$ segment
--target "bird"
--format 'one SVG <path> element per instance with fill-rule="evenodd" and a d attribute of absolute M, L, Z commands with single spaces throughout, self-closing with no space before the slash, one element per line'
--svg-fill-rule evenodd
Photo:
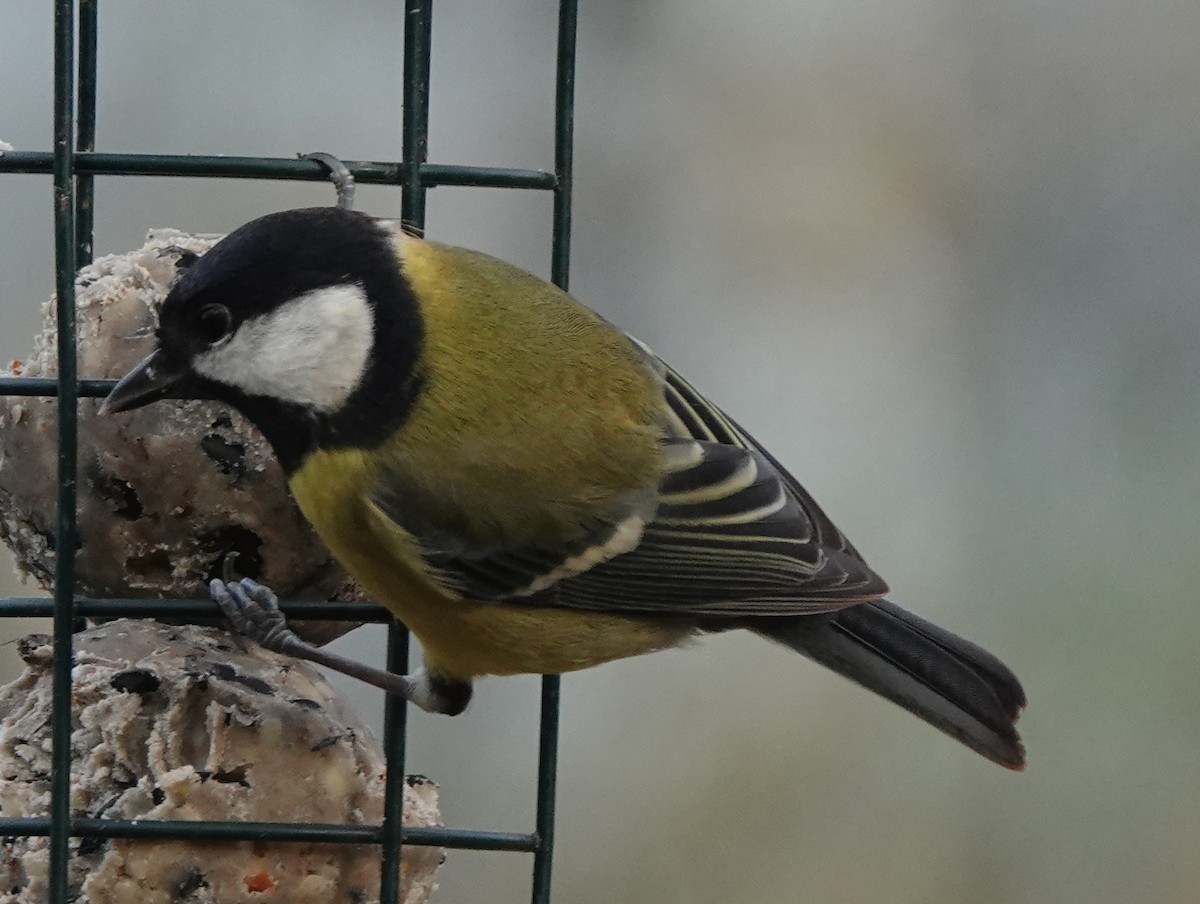
<path fill-rule="evenodd" d="M 426 711 L 455 715 L 468 705 L 476 677 L 564 672 L 685 644 L 702 635 L 742 629 L 791 648 L 908 710 L 988 759 L 1016 771 L 1025 767 L 1025 751 L 1015 723 L 1027 700 L 1019 679 L 994 654 L 887 600 L 888 586 L 795 478 L 755 439 L 651 350 L 548 281 L 488 255 L 427 240 L 397 221 L 335 206 L 272 212 L 238 227 L 201 256 L 185 260 L 161 307 L 154 351 L 116 384 L 100 408 L 108 416 L 168 398 L 212 398 L 238 409 L 265 434 L 303 514 L 348 572 L 419 639 L 425 666 L 409 675 L 392 674 L 303 643 L 290 633 L 272 590 L 230 568 L 209 590 L 237 627 L 273 649 L 321 662 L 400 694 Z"/>

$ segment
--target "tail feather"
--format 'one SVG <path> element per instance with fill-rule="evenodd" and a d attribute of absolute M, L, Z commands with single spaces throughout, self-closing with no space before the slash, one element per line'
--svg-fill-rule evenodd
<path fill-rule="evenodd" d="M 1025 694 L 1017 678 L 1000 660 L 982 648 L 887 601 L 879 600 L 849 607 L 827 616 L 808 616 L 758 621 L 753 630 L 788 646 L 898 704 L 989 759 L 1015 771 L 1024 768 L 1025 753 L 1014 724 L 1025 703 Z"/>

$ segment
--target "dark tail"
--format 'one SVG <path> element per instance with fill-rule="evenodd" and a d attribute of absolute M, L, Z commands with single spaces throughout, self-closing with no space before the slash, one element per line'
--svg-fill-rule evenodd
<path fill-rule="evenodd" d="M 1017 771 L 1024 767 L 1025 753 L 1014 724 L 1026 701 L 1020 682 L 1004 664 L 985 650 L 883 599 L 849 607 L 831 615 L 764 619 L 755 623 L 753 630 L 794 649 L 901 706 L 998 764 Z"/>

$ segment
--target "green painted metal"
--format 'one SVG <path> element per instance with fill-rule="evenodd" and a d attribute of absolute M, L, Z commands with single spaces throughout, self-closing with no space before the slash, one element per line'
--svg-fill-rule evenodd
<path fill-rule="evenodd" d="M 383 744 L 388 767 L 385 779 L 385 790 L 381 839 L 382 848 L 381 867 L 380 904 L 397 904 L 402 890 L 401 853 L 402 844 L 407 843 L 403 826 L 403 806 L 406 772 L 405 768 L 408 706 L 406 701 L 393 695 L 388 695 L 385 703 Z M 388 628 L 387 669 L 397 673 L 407 673 L 409 669 L 409 638 L 407 630 L 392 619 Z"/>
<path fill-rule="evenodd" d="M 0 395 L 15 396 L 54 397 L 58 395 L 59 384 L 57 379 L 41 378 L 0 377 Z M 80 380 L 77 385 L 77 396 L 82 397 L 101 398 L 107 395 L 116 382 L 115 380 Z"/>
<path fill-rule="evenodd" d="M 569 274 L 572 183 L 575 73 L 577 20 L 577 0 L 561 0 L 559 9 L 555 114 L 555 174 L 557 184 L 554 195 L 551 271 L 551 279 L 564 290 L 568 290 Z M 560 704 L 560 677 L 552 675 L 543 677 L 540 713 L 536 822 L 539 848 L 534 857 L 531 901 L 535 904 L 548 904 L 551 897 L 551 878 L 554 846 L 557 764 Z"/>
<path fill-rule="evenodd" d="M 376 844 L 382 849 L 381 904 L 397 904 L 400 892 L 400 845 L 533 853 L 532 903 L 548 904 L 553 851 L 560 685 L 558 676 L 544 676 L 541 688 L 535 826 L 532 834 L 449 828 L 404 828 L 402 821 L 407 711 L 404 702 L 390 697 L 386 706 L 384 747 L 389 762 L 382 824 L 351 826 L 273 823 L 128 821 L 70 817 L 70 764 L 72 631 L 79 618 L 97 616 L 216 618 L 216 605 L 200 600 L 91 599 L 75 597 L 76 477 L 79 399 L 104 397 L 116 381 L 77 379 L 74 275 L 92 256 L 95 176 L 236 178 L 323 181 L 328 177 L 323 166 L 308 159 L 96 152 L 95 147 L 99 0 L 55 0 L 53 151 L 14 151 L 0 155 L 0 174 L 41 174 L 53 178 L 59 372 L 57 379 L 0 377 L 0 395 L 58 398 L 58 485 L 54 598 L 0 598 L 0 617 L 53 616 L 53 681 L 51 808 L 47 818 L 0 818 L 0 836 L 48 836 L 50 853 L 49 904 L 68 904 L 67 868 L 71 839 L 84 837 L 234 841 L 241 840 Z M 569 271 L 577 0 L 560 1 L 553 171 L 428 163 L 432 0 L 406 0 L 401 161 L 344 161 L 358 183 L 400 186 L 402 221 L 423 230 L 427 190 L 442 185 L 553 191 L 554 202 L 551 270 L 553 281 L 566 289 Z M 285 602 L 282 607 L 289 616 L 389 624 L 388 668 L 402 672 L 409 667 L 408 633 L 380 607 L 362 603 Z"/>
<path fill-rule="evenodd" d="M 425 192 L 420 169 L 427 159 L 432 0 L 405 0 L 403 67 L 401 199 L 401 222 L 423 230 L 425 219 Z M 401 848 L 408 705 L 403 699 L 388 695 L 384 716 L 384 747 L 388 765 L 385 788 L 380 895 L 381 904 L 398 904 L 401 892 Z M 393 621 L 388 632 L 388 670 L 405 674 L 409 669 L 409 640 L 407 631 Z"/>
<path fill-rule="evenodd" d="M 266 179 L 273 180 L 328 181 L 328 171 L 315 161 L 299 158 L 282 158 L 83 152 L 75 156 L 75 173 L 88 175 Z M 554 191 L 557 187 L 556 175 L 544 171 L 496 167 L 422 163 L 417 168 L 419 184 L 424 187 L 449 186 L 511 188 Z M 342 160 L 359 184 L 404 185 L 405 166 L 402 162 Z M 47 174 L 53 171 L 53 154 L 18 150 L 0 155 L 0 173 Z"/>
<path fill-rule="evenodd" d="M 535 904 L 549 904 L 555 836 L 556 789 L 561 679 L 558 675 L 545 675 L 542 680 L 540 707 L 535 832 L 537 846 L 534 857 L 531 901 Z"/>
<path fill-rule="evenodd" d="M 426 187 L 421 176 L 421 166 L 427 162 L 428 152 L 429 104 L 432 29 L 432 0 L 406 0 L 404 37 L 402 135 L 402 183 L 404 188 L 401 206 L 401 221 L 421 231 L 425 224 Z"/>
<path fill-rule="evenodd" d="M 97 101 L 98 0 L 79 0 L 78 48 L 78 82 L 76 152 L 76 161 L 79 153 L 94 151 L 95 145 Z M 75 212 L 76 224 L 76 266 L 81 267 L 91 263 L 93 252 L 94 176 L 76 173 L 75 181 L 76 189 Z"/>
<path fill-rule="evenodd" d="M 383 825 L 351 825 L 263 822 L 210 822 L 206 821 L 120 820 L 81 818 L 71 822 L 71 837 L 211 841 L 261 841 L 346 844 L 385 844 Z M 524 852 L 536 852 L 539 842 L 537 835 L 464 829 L 415 827 L 402 830 L 403 844 L 473 850 Z M 54 822 L 49 818 L 22 818 L 0 817 L 0 835 L 49 836 Z"/>
<path fill-rule="evenodd" d="M 55 7 L 54 46 L 53 179 L 58 355 L 58 437 L 57 472 L 58 480 L 53 631 L 52 754 L 49 854 L 49 904 L 68 904 L 67 866 L 70 853 L 70 800 L 71 724 L 74 606 L 73 596 L 76 541 L 77 379 L 75 310 L 74 294 L 76 265 L 75 192 L 73 165 L 75 113 L 74 44 L 75 12 L 72 0 L 57 0 Z"/>
<path fill-rule="evenodd" d="M 556 186 L 554 196 L 551 279 L 564 290 L 568 290 L 570 245 L 573 161 L 574 104 L 577 17 L 577 0 L 561 0 L 559 19 L 556 72 L 555 129 L 555 166 Z"/>

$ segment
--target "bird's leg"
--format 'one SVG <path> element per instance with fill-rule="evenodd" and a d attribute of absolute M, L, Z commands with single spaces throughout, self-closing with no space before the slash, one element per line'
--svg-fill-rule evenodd
<path fill-rule="evenodd" d="M 249 578 L 237 579 L 233 573 L 231 559 L 227 556 L 224 567 L 224 579 L 213 579 L 209 585 L 210 594 L 238 633 L 254 640 L 264 647 L 280 654 L 317 663 L 402 697 L 429 712 L 454 715 L 464 710 L 471 696 L 471 683 L 450 680 L 422 668 L 411 675 L 401 675 L 378 669 L 301 640 L 288 627 L 275 594 L 267 587 Z"/>

